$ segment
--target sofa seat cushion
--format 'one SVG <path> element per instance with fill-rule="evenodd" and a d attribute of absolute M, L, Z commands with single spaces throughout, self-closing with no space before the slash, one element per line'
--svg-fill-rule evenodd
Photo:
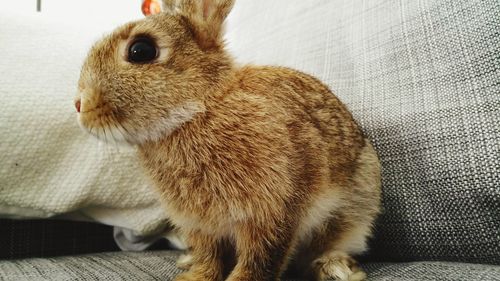
<path fill-rule="evenodd" d="M 118 252 L 89 255 L 52 258 L 42 258 L 0 261 L 0 280 L 134 280 L 172 280 L 175 275 L 182 271 L 177 269 L 175 263 L 179 253 L 171 251 L 151 251 L 149 252 Z M 413 262 L 411 263 L 370 263 L 361 265 L 368 271 L 369 280 L 398 280 L 405 281 L 416 280 L 420 281 L 431 280 L 500 280 L 500 266 L 443 262 Z"/>
<path fill-rule="evenodd" d="M 362 265 L 367 272 L 370 280 L 374 280 L 421 281 L 433 281 L 437 280 L 450 281 L 461 280 L 466 281 L 483 280 L 500 280 L 500 266 L 494 265 L 476 264 L 452 262 L 430 261 L 422 261 L 418 262 L 392 263 L 368 263 Z"/>

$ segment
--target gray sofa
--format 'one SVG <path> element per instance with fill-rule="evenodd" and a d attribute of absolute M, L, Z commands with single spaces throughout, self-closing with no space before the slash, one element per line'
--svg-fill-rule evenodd
<path fill-rule="evenodd" d="M 180 270 L 176 268 L 175 263 L 178 253 L 170 251 L 151 251 L 141 253 L 123 252 L 105 253 L 81 256 L 74 256 L 58 258 L 26 259 L 0 263 L 0 280 L 171 280 Z M 376 262 L 363 264 L 363 268 L 367 271 L 370 280 L 380 281 L 385 280 L 411 281 L 444 280 L 500 280 L 500 267 L 487 265 L 445 262 L 407 262 L 401 263 Z M 299 281 L 292 279 L 286 279 L 286 281 Z"/>
<path fill-rule="evenodd" d="M 500 1 L 494 0 L 398 1 L 394 0 L 353 1 L 321 0 L 310 1 L 294 0 L 239 0 L 229 20 L 228 35 L 229 48 L 240 61 L 291 66 L 316 75 L 331 86 L 332 90 L 346 103 L 379 152 L 383 168 L 383 213 L 377 222 L 370 253 L 360 258 L 371 280 L 500 280 L 500 10 Z M 40 258 L 23 258 L 19 255 L 2 255 L 9 260 L 0 261 L 0 280 L 169 280 L 180 271 L 174 267 L 177 252 L 168 250 L 140 252 L 87 253 L 117 250 L 116 246 L 108 244 L 90 247 L 81 252 L 74 244 L 72 250 L 61 253 L 70 256 L 52 257 L 50 251 L 33 255 Z M 3 234 L 7 242 L 0 252 L 19 242 L 15 228 L 11 228 Z M 94 239 L 109 239 L 105 230 Z M 69 245 L 87 238 L 80 238 L 69 238 Z M 44 242 L 36 242 L 38 247 L 43 247 Z M 83 235 L 75 230 L 74 237 Z"/>

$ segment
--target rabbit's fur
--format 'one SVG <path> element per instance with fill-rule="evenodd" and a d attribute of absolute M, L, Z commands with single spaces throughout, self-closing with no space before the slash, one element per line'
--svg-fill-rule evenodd
<path fill-rule="evenodd" d="M 365 275 L 350 256 L 363 252 L 380 205 L 380 165 L 376 153 L 344 105 L 317 79 L 292 69 L 276 67 L 238 66 L 223 48 L 222 25 L 233 4 L 231 0 L 181 0 L 163 2 L 168 12 L 124 25 L 97 43 L 91 50 L 82 68 L 77 99 L 82 106 L 78 121 L 85 130 L 104 140 L 125 142 L 137 146 L 141 162 L 158 189 L 166 211 L 172 222 L 186 238 L 193 258 L 189 271 L 178 276 L 176 280 L 220 280 L 243 281 L 278 280 L 287 268 L 311 279 L 361 280 Z M 154 41 L 159 51 L 158 57 L 150 63 L 137 64 L 127 61 L 127 48 L 135 38 L 145 36 Z"/>

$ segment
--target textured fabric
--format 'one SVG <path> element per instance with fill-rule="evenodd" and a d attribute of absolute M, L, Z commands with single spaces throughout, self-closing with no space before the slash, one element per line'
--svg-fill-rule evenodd
<path fill-rule="evenodd" d="M 166 215 L 148 181 L 141 170 L 133 150 L 99 142 L 79 129 L 73 102 L 81 64 L 92 43 L 107 29 L 113 29 L 114 25 L 95 23 L 89 26 L 87 18 L 48 17 L 44 14 L 36 15 L 19 15 L 5 12 L 0 8 L 0 51 L 2 58 L 0 71 L 0 217 L 49 217 L 70 212 L 81 218 L 130 229 L 139 234 L 157 233 L 165 227 Z"/>
<path fill-rule="evenodd" d="M 43 259 L 35 259 L 8 261 L 0 261 L 0 280 L 10 281 L 39 280 L 155 280 L 172 280 L 175 275 L 182 272 L 174 266 L 179 253 L 165 251 L 155 252 L 133 253 L 129 252 L 107 253 L 94 255 Z M 368 273 L 369 280 L 380 281 L 396 280 L 401 281 L 433 281 L 437 280 L 450 281 L 491 281 L 500 280 L 500 267 L 496 266 L 458 263 L 430 262 L 417 262 L 415 263 L 375 263 L 362 265 Z M 289 279 L 284 279 L 284 281 L 296 281 Z"/>
<path fill-rule="evenodd" d="M 500 266 L 492 265 L 470 264 L 446 262 L 413 262 L 409 263 L 369 263 L 361 265 L 368 272 L 369 280 L 373 280 L 418 281 L 466 281 L 470 280 L 485 281 L 496 281 L 500 280 Z"/>
<path fill-rule="evenodd" d="M 93 223 L 56 220 L 16 220 L 0 219 L 0 259 L 13 259 L 39 257 L 49 257 L 65 255 L 71 255 L 119 250 L 113 239 L 113 229 L 109 226 Z"/>
<path fill-rule="evenodd" d="M 113 232 L 113 236 L 116 243 L 120 249 L 127 251 L 141 251 L 147 249 L 160 249 L 183 250 L 187 249 L 187 246 L 183 238 L 178 233 L 174 232 L 169 232 L 163 235 L 139 236 L 133 231 L 127 229 L 115 227 Z M 167 247 L 161 247 L 161 245 L 169 246 Z M 164 239 L 158 239 L 160 238 L 166 238 Z"/>
<path fill-rule="evenodd" d="M 0 261 L 0 280 L 37 280 L 108 280 L 171 280 L 173 276 L 181 272 L 175 265 L 177 253 L 171 252 L 146 252 L 142 253 L 126 252 L 118 252 L 116 253 L 106 253 L 94 255 L 57 258 L 34 259 L 11 261 Z"/>
<path fill-rule="evenodd" d="M 332 0 L 305 1 L 299 0 L 243 0 L 237 2 L 229 21 L 227 41 L 234 55 L 241 63 L 274 64 L 293 67 L 311 73 L 326 82 L 348 107 L 374 144 L 381 158 L 383 169 L 383 198 L 384 212 L 377 224 L 376 238 L 372 246 L 372 257 L 378 260 L 417 260 L 436 259 L 482 263 L 500 263 L 500 41 L 500 2 L 496 0 L 446 0 L 442 1 L 352 0 L 348 1 Z"/>

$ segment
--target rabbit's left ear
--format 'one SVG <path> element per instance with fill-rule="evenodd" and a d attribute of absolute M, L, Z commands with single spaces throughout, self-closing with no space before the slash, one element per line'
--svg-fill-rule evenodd
<path fill-rule="evenodd" d="M 164 10 L 167 12 L 180 14 L 188 19 L 191 24 L 196 39 L 201 48 L 208 49 L 219 47 L 222 45 L 223 29 L 223 23 L 230 12 L 234 4 L 234 0 L 163 0 Z"/>

